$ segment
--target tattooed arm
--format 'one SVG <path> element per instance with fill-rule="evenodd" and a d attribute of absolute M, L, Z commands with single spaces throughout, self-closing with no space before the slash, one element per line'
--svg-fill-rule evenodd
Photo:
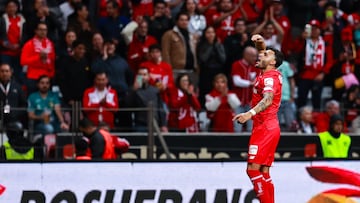
<path fill-rule="evenodd" d="M 233 119 L 234 122 L 235 120 L 241 123 L 244 123 L 249 120 L 255 115 L 263 111 L 269 107 L 272 104 L 273 100 L 273 92 L 265 92 L 263 96 L 263 98 L 255 107 L 248 111 L 244 113 L 237 114 Z"/>

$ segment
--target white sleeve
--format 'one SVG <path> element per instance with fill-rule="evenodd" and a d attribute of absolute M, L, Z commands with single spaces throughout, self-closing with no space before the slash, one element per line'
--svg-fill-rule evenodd
<path fill-rule="evenodd" d="M 249 80 L 245 80 L 243 79 L 238 75 L 233 75 L 233 77 L 232 77 L 234 85 L 238 87 L 244 87 L 242 88 L 248 87 L 250 86 L 250 82 Z"/>
<path fill-rule="evenodd" d="M 235 109 L 241 105 L 241 101 L 239 99 L 236 95 L 237 94 L 231 93 L 227 95 L 228 102 L 232 109 Z"/>
<path fill-rule="evenodd" d="M 213 97 L 209 95 L 207 95 L 205 96 L 206 100 L 205 106 L 208 111 L 216 111 L 220 105 L 221 103 L 220 98 L 216 97 Z"/>

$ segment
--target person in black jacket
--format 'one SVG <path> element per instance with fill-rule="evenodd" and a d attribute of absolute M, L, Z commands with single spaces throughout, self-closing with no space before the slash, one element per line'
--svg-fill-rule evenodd
<path fill-rule="evenodd" d="M 60 58 L 57 64 L 57 74 L 58 78 L 57 81 L 60 87 L 61 92 L 63 96 L 63 101 L 65 106 L 69 107 L 73 105 L 75 101 L 82 101 L 82 96 L 86 88 L 92 86 L 93 77 L 88 60 L 85 56 L 86 50 L 85 43 L 79 40 L 76 40 L 72 43 L 73 55 Z"/>
<path fill-rule="evenodd" d="M 4 63 L 0 65 L 0 102 L 1 110 L 3 114 L 3 126 L 5 126 L 9 123 L 14 122 L 20 122 L 23 126 L 27 126 L 27 114 L 26 110 L 27 106 L 26 96 L 21 87 L 12 77 L 13 71 L 9 64 Z"/>
<path fill-rule="evenodd" d="M 159 88 L 149 85 L 149 80 L 150 78 L 148 69 L 140 67 L 138 70 L 135 82 L 132 90 L 129 94 L 126 99 L 126 103 L 127 103 L 129 107 L 138 108 L 146 108 L 149 106 L 149 102 L 152 102 L 154 109 L 154 117 L 158 123 L 159 127 L 160 127 L 162 132 L 168 132 L 166 118 L 166 114 L 163 106 L 163 102 L 160 96 Z M 148 120 L 148 111 L 140 110 L 138 111 L 134 111 L 134 131 L 141 132 L 147 132 Z"/>

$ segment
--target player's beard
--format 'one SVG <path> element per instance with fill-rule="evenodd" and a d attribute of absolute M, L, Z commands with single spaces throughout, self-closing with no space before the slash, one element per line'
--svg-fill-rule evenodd
<path fill-rule="evenodd" d="M 266 68 L 266 66 L 263 61 L 258 61 L 255 65 L 255 67 L 262 70 Z"/>

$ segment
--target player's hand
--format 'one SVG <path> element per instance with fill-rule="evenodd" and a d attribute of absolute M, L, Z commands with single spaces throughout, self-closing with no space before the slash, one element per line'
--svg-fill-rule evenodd
<path fill-rule="evenodd" d="M 235 121 L 237 121 L 239 123 L 244 123 L 249 120 L 251 119 L 252 115 L 250 112 L 247 112 L 243 113 L 237 114 L 235 117 L 234 116 L 232 120 Z"/>
<path fill-rule="evenodd" d="M 261 51 L 266 49 L 265 41 L 263 37 L 261 35 L 257 34 L 256 34 L 251 37 L 251 41 L 254 42 L 255 46 L 258 51 Z"/>

